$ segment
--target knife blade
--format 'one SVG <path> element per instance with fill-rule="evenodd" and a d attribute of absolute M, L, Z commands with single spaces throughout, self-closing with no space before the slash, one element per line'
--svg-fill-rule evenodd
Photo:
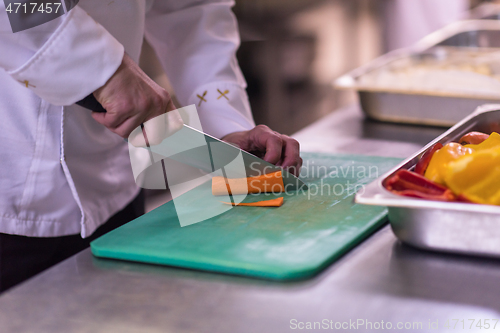
<path fill-rule="evenodd" d="M 307 186 L 302 180 L 287 171 L 237 147 L 184 124 L 179 131 L 165 139 L 161 144 L 148 147 L 143 147 L 155 153 L 172 159 L 176 161 L 202 170 L 209 173 L 228 166 L 240 153 L 244 162 L 245 170 L 245 174 L 240 177 L 253 177 L 277 171 L 282 171 L 282 176 L 285 189 L 293 191 L 301 189 L 306 190 Z M 92 94 L 76 103 L 76 104 L 96 112 L 107 112 Z"/>
<path fill-rule="evenodd" d="M 218 169 L 224 168 L 240 154 L 243 158 L 245 169 L 245 174 L 241 177 L 253 177 L 277 171 L 282 171 L 283 182 L 287 190 L 295 191 L 301 189 L 306 190 L 307 186 L 302 180 L 287 171 L 237 147 L 200 131 L 185 124 L 182 129 L 169 138 L 170 142 L 181 145 L 186 140 L 193 142 L 205 141 L 206 145 L 185 150 L 176 154 L 172 154 L 169 158 L 188 165 L 199 168 L 207 172 L 213 172 Z M 208 155 L 206 147 L 208 147 Z"/>

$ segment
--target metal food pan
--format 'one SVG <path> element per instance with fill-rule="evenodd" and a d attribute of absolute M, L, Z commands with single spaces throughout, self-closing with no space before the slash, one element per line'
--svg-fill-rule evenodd
<path fill-rule="evenodd" d="M 482 4 L 476 7 L 469 12 L 468 18 L 471 19 L 483 19 L 496 20 L 500 20 L 500 4 L 498 3 L 482 3 Z"/>
<path fill-rule="evenodd" d="M 388 178 L 395 174 L 399 169 L 412 169 L 424 153 L 437 142 L 444 144 L 454 141 L 458 141 L 460 137 L 471 131 L 481 131 L 487 133 L 500 130 L 500 105 L 486 105 L 479 108 L 473 113 L 431 142 L 427 146 L 369 185 L 362 191 L 357 194 L 355 199 L 357 203 L 388 207 L 388 216 L 393 231 L 397 238 L 404 242 L 419 248 L 440 251 L 485 256 L 500 257 L 500 206 L 451 202 L 442 202 L 399 196 L 385 189 L 384 185 Z"/>
<path fill-rule="evenodd" d="M 361 77 L 372 71 L 380 69 L 400 59 L 433 56 L 433 50 L 439 51 L 439 47 L 472 48 L 500 48 L 500 21 L 488 20 L 467 20 L 453 23 L 427 36 L 411 47 L 390 52 L 362 66 L 335 80 L 334 84 L 336 88 L 345 89 L 353 89 L 358 91 L 361 105 L 365 113 L 370 117 L 378 120 L 394 122 L 443 126 L 451 126 L 468 115 L 479 105 L 495 103 L 500 103 L 500 90 L 498 96 L 475 94 L 465 94 L 461 92 L 416 91 L 412 90 L 393 90 L 373 85 L 361 85 L 359 81 Z M 441 57 L 443 52 L 435 52 L 435 57 Z"/>

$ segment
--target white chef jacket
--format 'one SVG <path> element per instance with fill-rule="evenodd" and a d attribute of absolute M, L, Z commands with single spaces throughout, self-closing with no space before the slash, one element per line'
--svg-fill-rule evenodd
<path fill-rule="evenodd" d="M 410 46 L 425 36 L 446 25 L 463 18 L 469 7 L 469 0 L 386 0 L 384 3 L 384 18 L 386 45 L 387 51 Z"/>
<path fill-rule="evenodd" d="M 0 4 L 0 232 L 37 237 L 47 237 L 76 234 L 86 237 L 115 213 L 123 208 L 137 195 L 139 190 L 133 179 L 126 142 L 92 119 L 90 111 L 73 104 L 105 84 L 119 66 L 125 50 L 136 62 L 139 57 L 144 35 L 155 49 L 182 105 L 196 104 L 204 130 L 218 138 L 235 131 L 251 129 L 254 125 L 245 89 L 246 84 L 238 66 L 235 53 L 239 45 L 236 20 L 231 10 L 233 2 L 222 0 L 205 1 L 187 0 L 81 0 L 76 7 L 60 18 L 22 32 L 12 33 L 3 2 Z"/>

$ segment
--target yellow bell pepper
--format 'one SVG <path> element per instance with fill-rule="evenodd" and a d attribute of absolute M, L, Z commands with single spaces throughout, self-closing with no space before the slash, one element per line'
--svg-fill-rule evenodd
<path fill-rule="evenodd" d="M 493 132 L 487 139 L 478 144 L 468 144 L 464 146 L 457 143 L 449 143 L 434 153 L 425 172 L 425 177 L 435 182 L 446 186 L 456 195 L 462 195 L 469 200 L 473 202 L 485 204 L 500 205 L 500 134 Z"/>
<path fill-rule="evenodd" d="M 461 194 L 473 202 L 485 204 L 500 205 L 500 146 L 487 149 L 480 149 L 471 154 L 463 156 L 453 161 L 449 162 L 446 168 L 445 183 L 455 194 Z"/>
<path fill-rule="evenodd" d="M 425 172 L 424 176 L 430 180 L 443 185 L 445 184 L 445 176 L 447 172 L 447 167 L 449 163 L 465 155 L 472 154 L 474 149 L 460 145 L 462 144 L 452 142 L 447 144 L 437 151 L 433 155 Z"/>

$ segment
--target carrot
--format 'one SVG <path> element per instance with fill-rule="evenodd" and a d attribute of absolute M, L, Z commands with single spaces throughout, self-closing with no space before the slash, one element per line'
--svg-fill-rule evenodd
<path fill-rule="evenodd" d="M 227 204 L 235 206 L 243 206 L 264 207 L 278 207 L 282 206 L 284 201 L 283 197 L 279 197 L 279 198 L 268 200 L 261 201 L 248 203 L 239 203 L 235 204 L 227 202 L 222 203 Z"/>
<path fill-rule="evenodd" d="M 262 193 L 270 192 L 277 193 L 284 192 L 285 188 L 283 182 L 281 170 L 275 172 L 255 177 L 239 178 L 235 178 L 233 179 L 221 177 L 212 177 L 212 191 L 213 195 L 235 195 L 239 194 Z"/>

